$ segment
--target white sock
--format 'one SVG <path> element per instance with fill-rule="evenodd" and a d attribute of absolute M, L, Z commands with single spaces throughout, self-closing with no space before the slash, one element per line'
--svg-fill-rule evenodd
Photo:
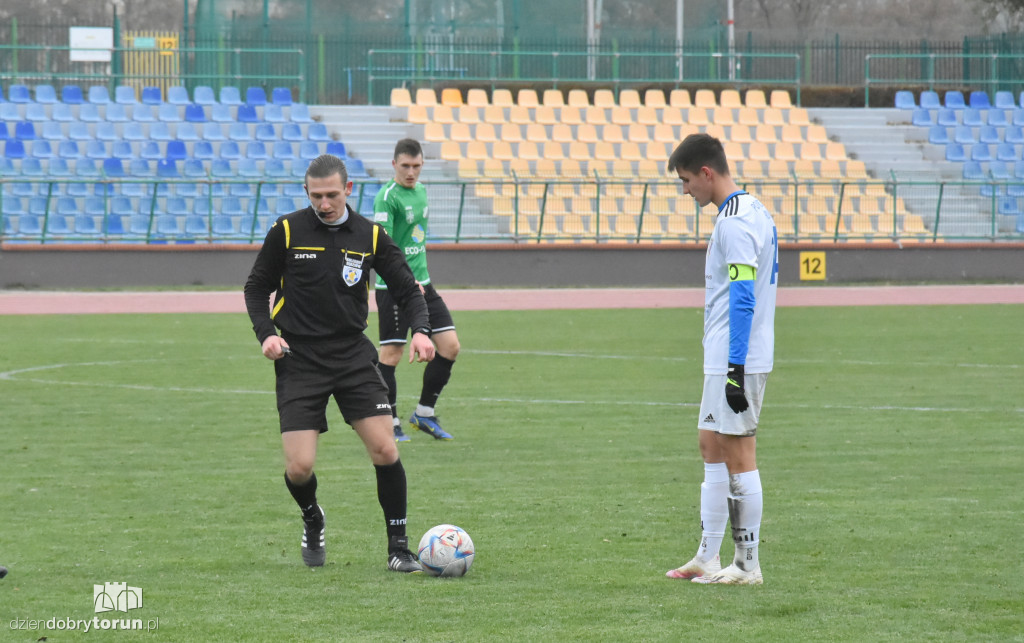
<path fill-rule="evenodd" d="M 762 488 L 758 469 L 729 476 L 730 494 L 728 500 L 730 517 L 735 548 L 735 555 L 733 563 L 741 569 L 748 571 L 754 570 L 759 566 L 758 553 L 759 535 L 763 509 Z"/>
<path fill-rule="evenodd" d="M 435 413 L 434 407 L 425 406 L 418 404 L 416 409 L 415 414 L 421 417 L 433 417 Z"/>
<path fill-rule="evenodd" d="M 700 511 L 702 531 L 701 541 L 697 552 L 696 557 L 705 562 L 710 561 L 719 553 L 729 516 L 727 499 L 729 488 L 728 484 L 729 478 L 725 463 L 705 463 L 705 477 L 701 487 L 701 507 Z"/>

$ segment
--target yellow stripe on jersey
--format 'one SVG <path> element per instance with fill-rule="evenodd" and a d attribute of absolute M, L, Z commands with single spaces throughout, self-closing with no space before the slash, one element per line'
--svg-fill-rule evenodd
<path fill-rule="evenodd" d="M 748 265 L 740 264 L 729 264 L 729 274 L 730 282 L 739 281 L 751 281 L 756 280 L 756 268 Z"/>
<path fill-rule="evenodd" d="M 372 249 L 373 253 L 375 255 L 377 246 L 378 234 L 380 226 L 374 224 L 373 231 L 373 242 Z"/>
<path fill-rule="evenodd" d="M 290 247 L 290 227 L 289 223 L 287 219 L 283 221 L 285 233 L 285 245 L 286 249 Z"/>
<path fill-rule="evenodd" d="M 271 319 L 273 319 L 279 312 L 283 306 L 285 302 L 285 298 L 283 296 L 277 303 L 274 308 L 271 314 Z"/>

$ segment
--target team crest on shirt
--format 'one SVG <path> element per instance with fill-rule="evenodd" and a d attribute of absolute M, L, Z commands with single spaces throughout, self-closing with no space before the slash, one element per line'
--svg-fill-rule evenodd
<path fill-rule="evenodd" d="M 342 270 L 343 279 L 348 286 L 355 286 L 361 279 L 363 272 L 360 267 L 349 266 L 345 266 Z"/>

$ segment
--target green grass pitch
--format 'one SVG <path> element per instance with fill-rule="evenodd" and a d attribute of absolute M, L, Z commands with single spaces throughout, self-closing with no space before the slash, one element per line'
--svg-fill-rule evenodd
<path fill-rule="evenodd" d="M 765 492 L 761 587 L 710 587 L 666 579 L 663 573 L 691 557 L 699 534 L 698 493 L 703 474 L 694 429 L 701 384 L 701 310 L 466 312 L 456 314 L 464 349 L 438 411 L 456 441 L 439 444 L 420 432 L 400 448 L 410 481 L 410 540 L 438 522 L 458 523 L 473 537 L 479 554 L 466 578 L 447 580 L 387 572 L 382 517 L 366 452 L 332 406 L 317 468 L 327 520 L 327 566 L 310 571 L 299 560 L 299 514 L 283 485 L 271 364 L 261 356 L 245 315 L 0 316 L 0 562 L 11 569 L 0 583 L 0 640 L 283 640 L 529 641 L 751 641 L 1017 640 L 1024 636 L 1024 581 L 1020 559 L 1024 458 L 1024 306 L 949 307 L 789 308 L 778 310 L 776 370 L 769 381 L 759 440 L 759 461 Z M 157 632 L 82 633 L 46 629 L 49 618 L 84 619 L 138 618 L 159 628 Z M 93 585 L 116 581 L 144 589 L 144 606 L 126 613 L 93 613 Z M 406 418 L 416 402 L 422 365 L 399 367 L 400 411 Z"/>

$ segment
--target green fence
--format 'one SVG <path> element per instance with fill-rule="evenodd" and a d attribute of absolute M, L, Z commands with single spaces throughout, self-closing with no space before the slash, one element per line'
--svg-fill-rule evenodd
<path fill-rule="evenodd" d="M 0 178 L 0 240 L 7 243 L 125 243 L 148 244 L 187 243 L 260 243 L 278 213 L 272 206 L 283 185 L 295 187 L 296 180 L 167 181 L 159 178 L 82 180 L 24 179 Z M 476 181 L 432 180 L 427 184 L 431 202 L 431 241 L 462 243 L 489 242 L 528 243 L 564 242 L 583 243 L 627 242 L 692 243 L 706 241 L 713 226 L 714 206 L 699 209 L 691 197 L 682 195 L 678 181 L 625 181 L 596 178 L 576 180 L 525 180 L 508 177 Z M 1019 241 L 1024 239 L 1024 215 L 1015 207 L 1009 214 L 1003 207 L 1010 187 L 1024 191 L 1024 186 L 999 182 L 847 181 L 749 181 L 740 185 L 757 196 L 773 211 L 782 241 L 842 242 L 872 240 L 920 242 L 945 241 Z M 366 215 L 372 214 L 372 198 L 380 184 L 365 181 L 356 184 L 349 203 Z M 241 211 L 225 215 L 225 194 L 235 185 L 246 185 L 252 196 Z M 180 198 L 182 212 L 168 212 L 169 199 L 186 184 L 199 196 Z M 129 211 L 117 211 L 115 199 L 130 186 L 143 195 L 127 200 Z M 69 201 L 72 185 L 91 196 Z M 288 200 L 289 207 L 302 207 L 306 202 L 300 197 Z"/>
<path fill-rule="evenodd" d="M 870 106 L 870 93 L 872 86 L 923 87 L 933 91 L 939 88 L 959 89 L 966 87 L 982 89 L 992 94 L 1000 89 L 1015 93 L 1024 87 L 1024 54 L 875 54 L 864 57 L 864 84 L 865 106 Z"/>

